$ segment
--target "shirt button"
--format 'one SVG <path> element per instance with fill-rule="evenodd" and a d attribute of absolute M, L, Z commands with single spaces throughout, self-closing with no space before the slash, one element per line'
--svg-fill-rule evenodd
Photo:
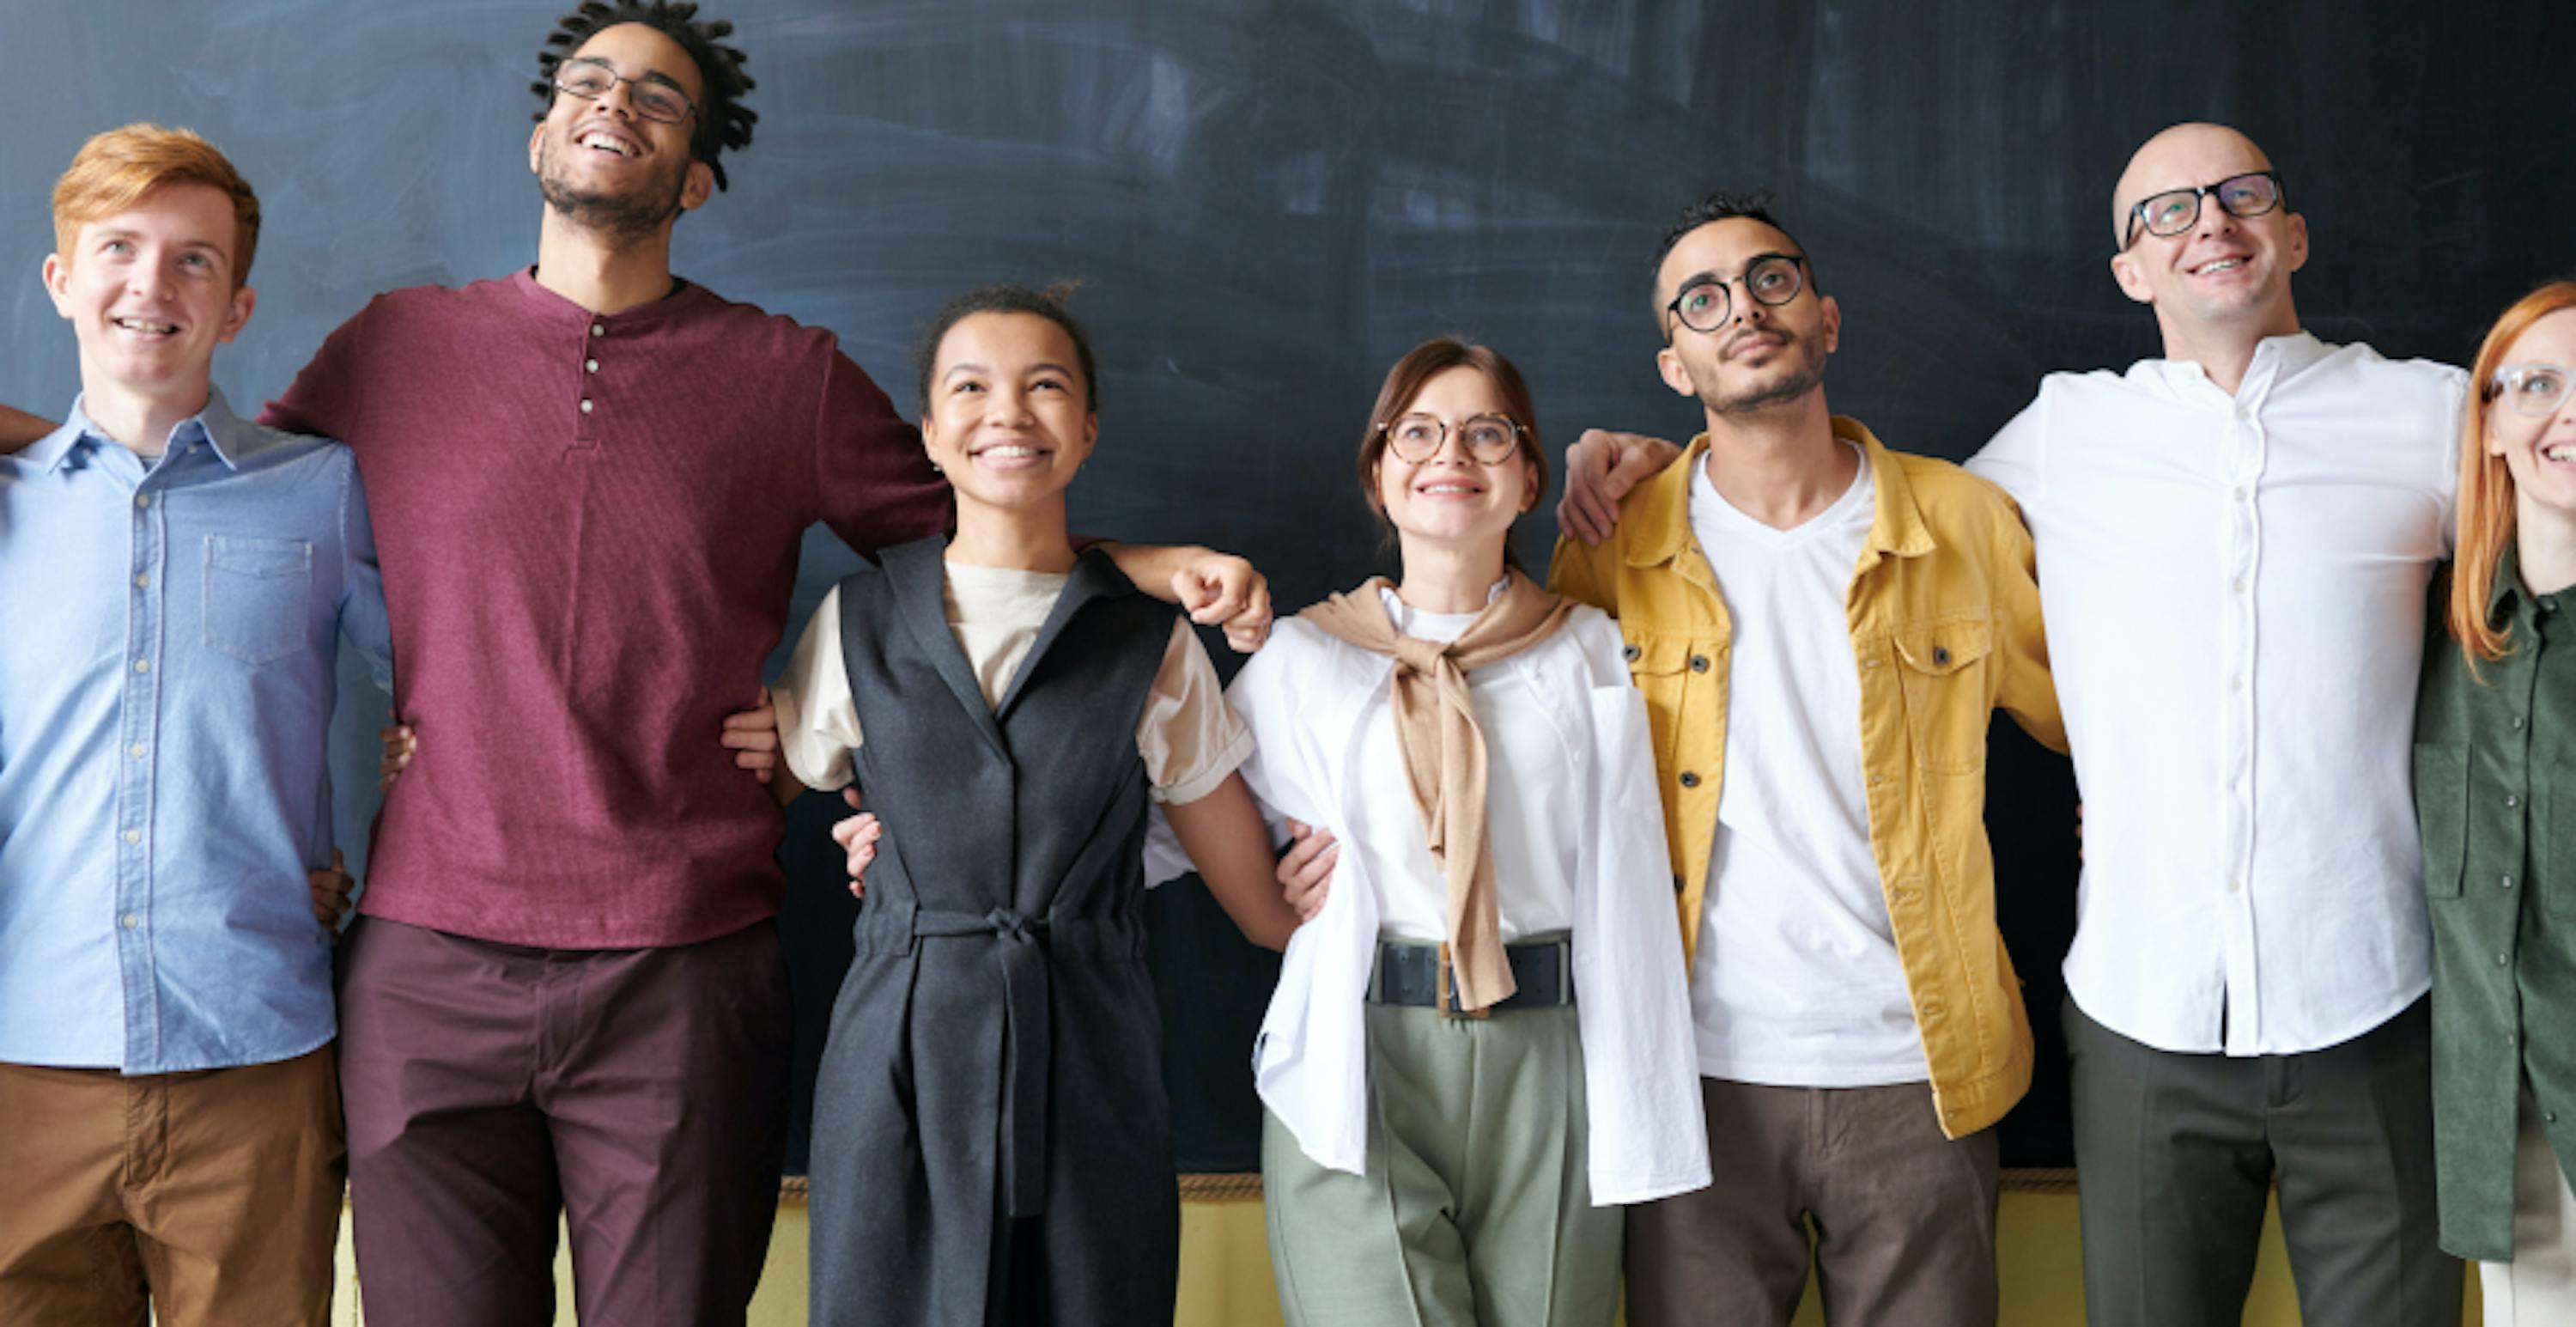
<path fill-rule="evenodd" d="M 1692 655 L 1689 661 L 1689 666 L 1693 672 L 1705 673 L 1711 664 L 1707 657 L 1700 655 Z"/>
<path fill-rule="evenodd" d="M 596 373 L 598 369 L 598 361 L 594 358 L 585 360 L 585 371 L 591 373 Z"/>
<path fill-rule="evenodd" d="M 149 494 L 138 494 L 135 499 L 135 505 L 139 508 L 148 508 L 152 502 Z"/>
<path fill-rule="evenodd" d="M 148 673 L 150 665 L 147 659 L 137 659 L 134 663 L 134 671 L 138 674 Z"/>
<path fill-rule="evenodd" d="M 1876 668 L 1880 666 L 1882 661 L 1879 658 L 1873 657 L 1865 660 L 1863 666 L 1867 668 Z"/>
<path fill-rule="evenodd" d="M 135 576 L 134 581 L 137 588 L 148 588 L 150 583 L 150 578 L 148 573 L 140 573 Z"/>
<path fill-rule="evenodd" d="M 2231 678 L 2229 684 L 2231 692 L 2240 693 L 2244 690 L 2244 679 L 2240 676 Z"/>
<path fill-rule="evenodd" d="M 2495 956 L 2496 966 L 2503 967 L 2509 966 L 2510 961 L 2508 955 L 2500 953 Z"/>
<path fill-rule="evenodd" d="M 136 759 L 141 759 L 146 755 L 147 751 L 146 745 L 138 741 L 129 747 L 130 755 Z"/>
<path fill-rule="evenodd" d="M 2227 892 L 2234 894 L 2242 892 L 2243 884 L 2241 878 L 2231 878 L 2227 884 Z"/>
<path fill-rule="evenodd" d="M 1700 785 L 1700 777 L 1693 771 L 1684 771 L 1679 776 L 1679 784 L 1686 789 L 1695 788 Z"/>
<path fill-rule="evenodd" d="M 2521 802 L 2517 795 L 2509 794 L 2504 798 L 2504 804 L 2508 809 L 2517 808 Z"/>
<path fill-rule="evenodd" d="M 1633 663 L 1640 659 L 1642 655 L 1641 647 L 1632 643 L 1623 646 L 1622 654 L 1625 661 Z"/>
<path fill-rule="evenodd" d="M 579 404 L 580 413 L 588 414 L 593 412 L 594 404 L 592 400 L 588 398 L 582 398 Z"/>
<path fill-rule="evenodd" d="M 1945 647 L 1936 647 L 1933 654 L 1933 661 L 1936 667 L 1946 667 L 1950 661 L 1950 651 Z"/>
<path fill-rule="evenodd" d="M 2248 491 L 2245 487 L 2240 485 L 2233 489 L 2233 495 L 2234 499 L 2241 502 L 2248 499 Z"/>
<path fill-rule="evenodd" d="M 590 329 L 592 337 L 604 337 L 605 333 L 604 324 L 594 323 Z"/>
<path fill-rule="evenodd" d="M 139 926 L 139 917 L 135 914 L 130 912 L 123 915 L 120 919 L 121 924 L 124 929 L 133 930 Z"/>
<path fill-rule="evenodd" d="M 1683 878 L 1676 873 L 1672 878 L 1674 891 L 1678 894 L 1683 892 L 1684 888 Z"/>
<path fill-rule="evenodd" d="M 2524 728 L 2525 724 L 2524 716 L 2516 715 L 2511 718 L 2510 723 L 2511 730 L 2519 731 Z"/>
<path fill-rule="evenodd" d="M 124 840 L 129 844 L 138 844 L 143 836 L 139 829 L 129 829 L 123 833 Z"/>
<path fill-rule="evenodd" d="M 2556 1123 L 2557 1117 L 2554 1111 L 2543 1111 L 2544 1121 L 2548 1123 Z"/>
<path fill-rule="evenodd" d="M 2514 878 L 2508 874 L 2501 877 L 2500 882 L 2500 887 L 2507 890 L 2513 889 L 2514 883 Z"/>

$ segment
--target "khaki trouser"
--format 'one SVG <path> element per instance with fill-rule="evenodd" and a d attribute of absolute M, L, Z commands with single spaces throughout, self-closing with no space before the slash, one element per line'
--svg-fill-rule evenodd
<path fill-rule="evenodd" d="M 161 1327 L 268 1326 L 327 1322 L 345 1162 L 334 1051 L 329 1046 L 285 1062 L 205 1071 L 127 1077 L 114 1071 L 0 1065 L 0 1323 L 141 1326 L 149 1306 Z"/>
<path fill-rule="evenodd" d="M 1787 1327 L 1797 1308 L 1813 1261 L 1828 1327 L 1994 1327 L 2000 1302 L 1995 1250 L 2000 1150 L 1991 1128 L 1953 1141 L 1943 1135 L 1928 1083 L 1834 1089 L 1769 1086 L 1702 1078 L 1714 1185 L 1630 1210 L 1626 1259 L 1631 1327 L 1721 1323 L 1734 1327 Z"/>
<path fill-rule="evenodd" d="M 1575 1007 L 1507 1010 L 1483 1019 L 1449 1018 L 1432 1009 L 1371 1004 L 1366 1007 L 1371 1112 L 1366 1175 L 1354 1175 L 1314 1164 L 1275 1116 L 1266 1118 L 1263 1148 L 1265 1206 L 1284 1319 L 1292 1327 L 1520 1327 L 1610 1327 L 1615 1313 L 1623 1207 L 1591 1205 L 1583 1063 Z"/>

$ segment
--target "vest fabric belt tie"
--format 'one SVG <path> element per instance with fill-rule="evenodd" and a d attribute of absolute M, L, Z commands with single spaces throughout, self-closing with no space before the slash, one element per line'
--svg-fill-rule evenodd
<path fill-rule="evenodd" d="M 1003 982 L 1004 1064 L 1000 1129 L 1000 1171 L 1006 1214 L 1014 1219 L 1039 1215 L 1046 1207 L 1048 1092 L 1051 1057 L 1051 1009 L 1050 950 L 1064 957 L 1131 953 L 1138 928 L 1131 919 L 1031 916 L 996 907 L 984 913 L 926 910 L 913 913 L 911 933 L 914 937 L 990 937 Z"/>

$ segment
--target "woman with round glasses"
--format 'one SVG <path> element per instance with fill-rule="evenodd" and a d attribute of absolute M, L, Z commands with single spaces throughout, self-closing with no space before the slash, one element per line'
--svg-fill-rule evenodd
<path fill-rule="evenodd" d="M 2487 1324 L 2576 1323 L 2576 1197 L 2568 1183 L 2576 1155 L 2576 1039 L 2565 1031 L 2576 1014 L 2576 399 L 2576 282 L 2554 281 L 2512 305 L 2489 332 L 2475 361 L 2460 450 L 2457 559 L 2436 584 L 2418 713 L 2415 782 L 2434 944 L 2433 1052 L 2436 1159 L 2443 1249 L 2478 1261 Z"/>
<path fill-rule="evenodd" d="M 1609 618 L 1549 593 L 1516 568 L 1507 543 L 1515 519 L 1539 500 L 1548 474 L 1521 375 L 1492 349 L 1441 338 L 1408 352 L 1386 376 L 1358 453 L 1363 493 L 1400 545 L 1400 579 L 1373 579 L 1282 624 L 1228 692 L 1257 740 L 1242 773 L 1258 798 L 1303 838 L 1279 867 L 1293 902 L 1331 880 L 1321 911 L 1293 939 L 1254 1051 L 1257 1086 L 1268 1110 L 1262 1167 L 1282 1311 L 1290 1324 L 1610 1324 L 1615 1313 L 1623 1222 L 1619 1207 L 1705 1186 L 1708 1172 L 1688 1009 L 1644 712 Z"/>

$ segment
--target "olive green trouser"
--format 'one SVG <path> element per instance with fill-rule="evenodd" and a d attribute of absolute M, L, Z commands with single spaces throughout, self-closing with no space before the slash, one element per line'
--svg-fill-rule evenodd
<path fill-rule="evenodd" d="M 1292 1327 L 1538 1327 L 1609 1327 L 1616 1315 L 1624 1208 L 1591 1206 L 1583 1059 L 1573 1006 L 1503 1011 L 1484 1019 L 1451 1019 L 1429 1008 L 1367 1005 L 1369 1117 L 1366 1175 L 1327 1169 L 1310 1160 L 1275 1115 L 1265 1122 L 1263 1168 L 1269 1235 L 1284 1319 Z"/>

